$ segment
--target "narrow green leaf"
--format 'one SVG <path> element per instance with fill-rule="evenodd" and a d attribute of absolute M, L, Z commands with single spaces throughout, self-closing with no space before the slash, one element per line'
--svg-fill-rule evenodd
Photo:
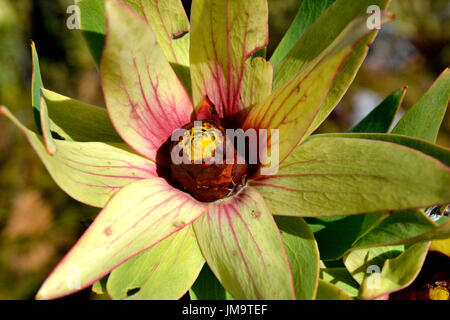
<path fill-rule="evenodd" d="M 173 300 L 182 297 L 195 281 L 204 263 L 204 259 L 199 249 L 191 224 L 151 248 L 132 258 L 112 271 L 108 279 L 107 288 L 109 294 L 115 299 L 164 300 Z"/>
<path fill-rule="evenodd" d="M 44 123 L 48 127 L 44 135 L 47 141 L 46 145 L 50 152 L 54 152 L 54 146 L 51 146 L 52 142 L 52 133 L 56 133 L 61 138 L 71 141 L 81 141 L 123 142 L 113 127 L 106 109 L 82 103 L 49 90 L 43 88 L 39 67 L 38 55 L 34 43 L 32 43 L 33 65 L 32 90 L 32 98 L 35 115 L 38 112 L 38 118 L 36 118 L 36 123 L 38 127 L 38 132 L 42 132 L 42 126 Z M 46 109 L 41 113 L 40 106 L 44 101 Z M 44 100 L 42 103 L 41 96 Z"/>
<path fill-rule="evenodd" d="M 133 149 L 150 159 L 155 160 L 158 149 L 165 143 L 175 130 L 180 128 L 190 121 L 194 109 L 187 93 L 179 81 L 156 38 L 155 34 L 143 18 L 123 3 L 116 0 L 107 0 L 105 4 L 107 15 L 107 29 L 106 42 L 101 67 L 101 72 L 106 105 L 112 121 L 119 134 Z"/>
<path fill-rule="evenodd" d="M 432 240 L 446 239 L 450 237 L 450 221 L 438 226 L 420 210 L 410 210 L 412 211 L 401 212 L 401 211 L 392 213 L 376 225 L 354 244 L 351 249 L 352 250 L 377 246 L 381 246 L 405 244 L 409 244 L 419 242 L 424 242 Z"/>
<path fill-rule="evenodd" d="M 321 259 L 326 261 L 340 259 L 344 254 L 352 245 L 359 238 L 380 219 L 382 215 L 379 213 L 371 213 L 373 214 L 350 216 L 323 218 L 307 218 L 306 221 L 311 228 L 318 244 Z"/>
<path fill-rule="evenodd" d="M 81 0 L 77 2 L 77 4 L 80 10 L 80 26 L 94 60 L 98 66 L 99 65 L 102 57 L 102 53 L 105 41 L 106 23 L 105 12 L 103 0 Z"/>
<path fill-rule="evenodd" d="M 258 192 L 252 188 L 247 187 L 234 198 L 224 202 L 213 203 L 209 205 L 209 212 L 194 222 L 194 228 L 200 248 L 208 264 L 224 288 L 236 299 L 295 299 L 294 285 L 288 260 L 279 231 L 264 200 Z"/>
<path fill-rule="evenodd" d="M 23 133 L 46 167 L 53 179 L 65 192 L 78 201 L 97 207 L 103 207 L 110 198 L 121 188 L 137 180 L 156 176 L 156 165 L 149 160 L 137 155 L 124 143 L 80 142 L 54 140 L 57 152 L 52 155 L 48 153 L 42 137 L 24 127 L 6 108 L 2 107 L 0 113 L 6 115 Z"/>
<path fill-rule="evenodd" d="M 352 129 L 349 131 L 356 133 L 387 133 L 389 130 L 393 122 L 402 103 L 408 87 L 404 87 L 404 88 L 396 91 L 390 95 L 375 108 L 362 120 Z"/>
<path fill-rule="evenodd" d="M 40 104 L 41 122 L 41 128 L 44 141 L 46 146 L 47 152 L 52 156 L 55 152 L 56 154 L 57 148 L 55 142 L 53 139 L 52 134 L 50 130 L 50 121 L 48 117 L 48 110 L 47 105 L 45 99 L 41 96 Z"/>
<path fill-rule="evenodd" d="M 330 283 L 323 280 L 319 279 L 316 300 L 352 300 L 352 298 L 342 290 L 333 284 Z"/>
<path fill-rule="evenodd" d="M 319 276 L 319 253 L 317 245 L 311 230 L 302 218 L 294 217 L 283 217 L 279 216 L 274 218 L 282 233 L 283 240 L 290 263 L 293 276 L 297 300 L 313 300 L 316 294 Z"/>
<path fill-rule="evenodd" d="M 403 210 L 411 208 L 418 208 L 450 202 L 450 190 L 447 185 L 450 180 L 450 169 L 440 162 L 418 151 L 402 146 L 382 141 L 336 138 L 314 138 L 300 145 L 282 165 L 277 174 L 258 177 L 249 184 L 256 187 L 266 200 L 273 214 L 278 215 L 313 217 L 335 216 L 377 212 L 388 210 Z"/>
<path fill-rule="evenodd" d="M 395 134 L 401 134 L 416 137 L 430 141 L 435 142 L 443 119 L 445 114 L 450 97 L 450 70 L 446 69 L 435 82 L 429 90 L 403 117 L 392 131 Z"/>
<path fill-rule="evenodd" d="M 42 89 L 42 96 L 47 106 L 50 125 L 50 130 L 65 140 L 72 141 L 86 142 L 91 141 L 114 142 L 124 142 L 114 129 L 108 114 L 105 108 L 88 105 L 64 96 L 46 89 Z"/>
<path fill-rule="evenodd" d="M 38 133 L 42 133 L 41 124 L 40 108 L 41 90 L 43 87 L 43 83 L 40 71 L 40 67 L 39 60 L 35 44 L 32 41 L 31 45 L 32 53 L 32 63 L 33 67 L 32 74 L 31 90 L 32 104 L 37 131 Z"/>
<path fill-rule="evenodd" d="M 174 233 L 180 230 L 204 213 L 206 206 L 200 203 L 187 194 L 172 187 L 163 178 L 148 178 L 130 184 L 121 189 L 108 203 L 76 244 L 56 267 L 41 287 L 37 295 L 37 299 L 51 299 L 73 293 L 90 285 L 110 272 L 119 265 L 141 252 L 157 244 Z M 72 275 L 72 281 L 68 281 L 68 275 Z"/>
<path fill-rule="evenodd" d="M 303 0 L 299 9 L 292 23 L 279 44 L 270 58 L 270 62 L 276 67 L 295 45 L 297 42 L 305 32 L 317 19 L 335 0 Z"/>

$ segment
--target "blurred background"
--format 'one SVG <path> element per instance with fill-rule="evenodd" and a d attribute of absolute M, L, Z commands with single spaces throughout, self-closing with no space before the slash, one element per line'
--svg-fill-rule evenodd
<path fill-rule="evenodd" d="M 32 299 L 43 280 L 86 228 L 88 219 L 95 217 L 99 210 L 81 204 L 70 198 L 56 186 L 35 153 L 20 132 L 5 117 L 0 117 L 0 299 Z M 30 40 L 35 42 L 39 55 L 44 85 L 49 89 L 91 104 L 104 106 L 98 73 L 80 32 L 66 29 L 67 8 L 74 0 L 0 0 L 0 104 L 6 105 L 29 128 L 35 128 L 30 96 L 31 68 Z M 383 28 L 370 51 L 369 55 L 349 91 L 328 120 L 319 128 L 319 132 L 342 132 L 351 128 L 390 93 L 404 86 L 409 87 L 402 109 L 407 111 L 423 95 L 435 79 L 450 63 L 450 0 L 392 0 L 391 9 L 397 16 L 396 21 Z M 269 0 L 270 18 L 270 43 L 268 49 L 268 58 L 288 28 L 302 0 Z M 438 144 L 450 147 L 450 120 L 448 111 L 438 138 Z M 88 289 L 74 297 L 79 298 L 96 298 Z"/>

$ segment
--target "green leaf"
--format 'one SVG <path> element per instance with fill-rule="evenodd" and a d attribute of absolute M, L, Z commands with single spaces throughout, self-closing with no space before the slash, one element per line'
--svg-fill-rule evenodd
<path fill-rule="evenodd" d="M 440 162 L 418 151 L 391 143 L 380 141 L 338 138 L 314 138 L 297 147 L 279 169 L 277 174 L 258 177 L 250 182 L 265 198 L 273 214 L 278 215 L 317 217 L 349 215 L 377 212 L 388 210 L 400 210 L 423 207 L 450 202 L 450 190 L 447 185 L 450 178 L 450 169 Z"/>
<path fill-rule="evenodd" d="M 225 291 L 225 290 L 207 264 L 204 264 L 203 268 L 199 275 L 197 279 L 189 291 L 191 300 L 234 300 L 229 293 Z"/>
<path fill-rule="evenodd" d="M 274 71 L 274 81 L 273 86 L 275 90 L 283 85 L 297 74 L 307 69 L 309 64 L 321 54 L 332 42 L 336 40 L 349 24 L 355 19 L 367 13 L 369 6 L 375 5 L 379 6 L 381 10 L 386 10 L 388 5 L 389 0 L 361 0 L 353 2 L 350 6 L 347 0 L 338 0 L 328 8 L 305 33 L 288 55 L 281 62 Z M 376 30 L 369 35 L 355 46 L 337 74 L 324 102 L 306 133 L 308 135 L 315 131 L 319 126 L 328 116 L 343 96 L 352 82 L 367 54 L 369 47 L 375 39 L 377 32 Z"/>
<path fill-rule="evenodd" d="M 297 42 L 305 32 L 317 19 L 335 0 L 303 0 L 299 9 L 292 23 L 279 44 L 270 58 L 270 61 L 275 68 L 295 45 Z"/>
<path fill-rule="evenodd" d="M 313 300 L 316 294 L 319 276 L 319 253 L 317 245 L 311 230 L 302 218 L 294 217 L 283 217 L 279 216 L 274 218 L 282 233 L 283 240 L 290 264 L 293 276 L 297 300 Z"/>
<path fill-rule="evenodd" d="M 51 155 L 55 154 L 57 150 L 57 148 L 55 142 L 52 136 L 52 134 L 50 130 L 50 121 L 48 115 L 48 110 L 47 105 L 44 98 L 41 96 L 40 106 L 41 118 L 41 128 L 44 141 L 46 146 L 47 152 Z"/>
<path fill-rule="evenodd" d="M 392 131 L 395 134 L 401 134 L 416 137 L 434 142 L 436 141 L 440 126 L 445 114 L 450 97 L 450 70 L 446 69 L 435 82 L 426 94 L 407 112 Z"/>
<path fill-rule="evenodd" d="M 251 110 L 243 125 L 244 130 L 249 129 L 267 129 L 267 150 L 279 154 L 279 161 L 281 164 L 295 147 L 308 137 L 308 131 L 313 121 L 316 117 L 339 71 L 353 49 L 358 43 L 370 35 L 373 31 L 368 30 L 366 24 L 367 15 L 354 20 L 329 47 L 292 78 L 277 89 L 263 102 Z M 261 161 L 265 167 L 273 168 L 276 164 L 272 160 L 263 157 Z M 273 136 L 274 130 L 278 130 L 277 135 Z M 383 16 L 385 21 L 392 18 Z"/>
<path fill-rule="evenodd" d="M 204 260 L 196 241 L 191 224 L 151 248 L 132 258 L 112 271 L 107 284 L 107 289 L 112 298 L 117 299 L 171 300 L 178 299 L 184 295 L 194 282 L 203 266 Z M 137 292 L 130 295 L 132 291 Z"/>
<path fill-rule="evenodd" d="M 376 134 L 354 133 L 333 133 L 331 134 L 319 134 L 311 136 L 309 139 L 324 138 L 326 137 L 331 138 L 349 138 L 358 139 L 373 140 L 389 142 L 393 143 L 407 147 L 417 150 L 438 160 L 444 164 L 450 167 L 450 149 L 429 142 L 425 140 L 394 134 Z"/>
<path fill-rule="evenodd" d="M 98 107 L 82 103 L 49 90 L 43 88 L 39 67 L 39 62 L 37 53 L 34 43 L 32 43 L 33 65 L 32 88 L 32 102 L 35 114 L 37 113 L 36 123 L 38 128 L 38 132 L 42 132 L 42 124 L 46 125 L 47 129 L 44 135 L 47 141 L 46 145 L 49 152 L 54 153 L 55 151 L 52 140 L 52 133 L 56 133 L 60 137 L 66 140 L 73 141 L 81 141 L 123 142 L 112 125 L 107 112 L 105 108 Z M 40 98 L 44 99 L 46 109 L 41 114 L 40 105 L 43 103 Z M 90 1 L 87 3 L 96 3 Z M 83 4 L 87 1 L 83 1 Z"/>
<path fill-rule="evenodd" d="M 46 89 L 42 89 L 42 96 L 47 106 L 50 125 L 49 129 L 65 140 L 72 141 L 86 142 L 91 141 L 114 142 L 124 142 L 117 133 L 112 125 L 110 118 L 105 108 L 88 105 L 64 96 Z"/>
<path fill-rule="evenodd" d="M 408 87 L 404 87 L 404 88 L 396 91 L 390 95 L 367 115 L 364 119 L 359 122 L 350 132 L 359 133 L 387 133 L 389 130 L 393 122 L 402 103 Z"/>
<path fill-rule="evenodd" d="M 200 248 L 208 264 L 224 288 L 236 299 L 295 299 L 293 280 L 288 260 L 279 231 L 263 199 L 255 189 L 247 187 L 235 197 L 227 201 L 210 204 L 208 212 L 194 222 L 194 228 Z"/>
<path fill-rule="evenodd" d="M 103 0 L 81 0 L 77 2 L 77 4 L 80 10 L 80 26 L 87 43 L 90 51 L 97 65 L 99 65 L 102 57 L 102 53 L 105 42 L 106 22 L 104 5 Z"/>
<path fill-rule="evenodd" d="M 154 163 L 136 154 L 124 143 L 80 142 L 64 141 L 55 139 L 54 143 L 57 151 L 52 155 L 48 153 L 42 137 L 24 127 L 6 108 L 2 107 L 0 113 L 6 115 L 23 133 L 46 167 L 55 182 L 68 194 L 75 199 L 92 206 L 103 207 L 110 198 L 121 188 L 137 180 L 156 176 L 156 167 Z"/>
<path fill-rule="evenodd" d="M 131 9 L 121 2 L 114 0 L 106 0 L 107 24 L 106 44 L 101 65 L 101 73 L 106 103 L 112 122 L 120 135 L 132 148 L 150 159 L 155 160 L 158 149 L 165 143 L 175 130 L 189 122 L 194 109 L 188 95 L 176 76 L 156 39 L 155 35 L 144 19 Z"/>
<path fill-rule="evenodd" d="M 272 66 L 260 58 L 260 63 L 246 63 L 252 54 L 266 46 L 268 42 L 268 9 L 266 0 L 249 0 L 233 1 L 211 0 L 196 0 L 192 2 L 191 19 L 191 36 L 190 59 L 193 100 L 195 106 L 206 96 L 213 102 L 220 116 L 226 118 L 236 117 L 242 119 L 249 102 L 247 96 L 245 101 L 241 100 L 241 93 L 250 90 L 242 88 L 244 85 L 248 86 L 249 82 L 242 79 L 252 79 L 270 84 L 272 75 Z"/>
<path fill-rule="evenodd" d="M 326 268 L 320 270 L 320 275 L 322 280 L 334 285 L 343 291 L 352 298 L 357 298 L 359 289 L 359 284 L 354 280 L 346 268 Z"/>
<path fill-rule="evenodd" d="M 441 225 L 437 225 L 420 210 L 413 210 L 404 212 L 393 212 L 367 232 L 364 236 L 354 243 L 351 249 L 352 250 L 377 246 L 381 246 L 405 244 L 450 238 L 450 220 Z"/>
<path fill-rule="evenodd" d="M 351 246 L 359 238 L 381 218 L 381 213 L 375 213 L 373 214 L 324 218 L 307 218 L 306 221 L 314 233 L 314 236 L 318 244 L 320 255 L 322 260 L 335 260 L 340 258 Z"/>
<path fill-rule="evenodd" d="M 75 292 L 88 286 L 137 254 L 157 244 L 174 233 L 182 229 L 203 214 L 206 209 L 205 205 L 197 201 L 187 194 L 172 187 L 163 178 L 148 178 L 128 185 L 120 190 L 108 203 L 76 244 L 56 267 L 41 287 L 37 295 L 37 299 L 48 299 L 60 297 Z M 68 280 L 69 275 L 73 276 Z"/>
<path fill-rule="evenodd" d="M 349 296 L 342 290 L 336 286 L 330 283 L 323 280 L 319 279 L 316 300 L 351 300 L 353 299 Z"/>
<path fill-rule="evenodd" d="M 411 284 L 420 272 L 430 245 L 429 242 L 415 243 L 398 255 L 395 254 L 394 247 L 384 247 L 352 251 L 345 259 L 345 264 L 354 277 L 358 275 L 361 282 L 360 295 L 361 299 L 375 299 L 379 297 L 402 289 Z M 386 259 L 386 255 L 393 255 L 393 257 Z M 358 272 L 361 270 L 369 270 L 365 272 Z M 373 272 L 373 270 L 380 271 L 382 272 Z"/>
<path fill-rule="evenodd" d="M 32 41 L 31 45 L 32 53 L 32 64 L 33 66 L 32 73 L 31 90 L 32 104 L 37 131 L 42 134 L 41 124 L 40 117 L 41 119 L 40 112 L 40 108 L 41 90 L 43 87 L 43 83 L 41 75 L 40 70 L 39 60 L 35 44 Z"/>

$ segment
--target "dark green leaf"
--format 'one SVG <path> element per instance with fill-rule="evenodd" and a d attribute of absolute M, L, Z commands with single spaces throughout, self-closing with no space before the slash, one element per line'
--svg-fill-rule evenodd
<path fill-rule="evenodd" d="M 82 0 L 77 3 L 80 9 L 80 19 L 81 29 L 85 38 L 92 55 L 97 65 L 100 65 L 100 62 L 105 41 L 106 23 L 105 12 L 103 0 Z"/>
<path fill-rule="evenodd" d="M 406 113 L 393 130 L 392 133 L 411 136 L 435 142 L 438 134 L 441 123 L 445 114 L 450 97 L 450 70 L 446 69 L 435 82 L 426 94 Z"/>
<path fill-rule="evenodd" d="M 294 46 L 304 33 L 316 20 L 335 0 L 304 0 L 301 5 L 291 25 L 271 57 L 270 61 L 271 61 L 275 68 L 278 64 Z"/>
<path fill-rule="evenodd" d="M 407 87 L 404 88 L 396 91 L 390 95 L 379 105 L 373 110 L 350 131 L 356 133 L 387 133 L 389 130 L 402 102 L 407 90 Z"/>
<path fill-rule="evenodd" d="M 417 242 L 421 242 L 438 239 L 445 239 L 450 237 L 450 221 L 441 225 L 438 225 L 430 219 L 420 210 L 412 210 L 410 211 L 393 212 L 374 227 L 355 243 L 352 249 L 379 246 L 406 244 Z"/>
<path fill-rule="evenodd" d="M 352 216 L 325 218 L 306 218 L 306 220 L 313 231 L 319 247 L 320 256 L 322 260 L 334 260 L 340 258 L 352 245 L 363 234 L 377 221 L 381 218 L 381 214 L 372 214 Z"/>
<path fill-rule="evenodd" d="M 32 62 L 33 66 L 32 75 L 31 91 L 32 99 L 32 105 L 34 113 L 35 122 L 38 130 L 38 133 L 42 134 L 41 124 L 40 117 L 40 106 L 41 90 L 43 87 L 43 83 L 41 75 L 40 70 L 39 60 L 35 44 L 32 41 L 31 45 L 32 51 Z"/>
<path fill-rule="evenodd" d="M 197 279 L 189 291 L 191 300 L 230 300 L 233 298 L 225 290 L 215 276 L 207 264 L 204 265 Z"/>

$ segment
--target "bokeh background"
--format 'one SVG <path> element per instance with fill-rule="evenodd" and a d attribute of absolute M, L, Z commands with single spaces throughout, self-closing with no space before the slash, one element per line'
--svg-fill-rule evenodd
<path fill-rule="evenodd" d="M 0 117 L 0 299 L 32 299 L 43 280 L 86 228 L 89 220 L 97 214 L 99 210 L 85 206 L 70 198 L 55 185 L 35 153 L 22 135 L 6 118 Z M 31 106 L 30 84 L 31 80 L 31 67 L 30 40 L 35 42 L 39 53 L 44 85 L 49 89 L 91 104 L 104 106 L 98 72 L 79 31 L 66 29 L 67 8 L 74 0 L 0 0 L 0 104 L 6 105 L 28 128 L 35 128 Z M 435 79 L 450 63 L 450 0 L 392 0 L 391 9 L 397 16 L 396 21 L 383 28 L 371 50 L 369 56 L 347 94 L 328 120 L 319 128 L 319 132 L 340 132 L 348 130 L 390 93 L 404 86 L 409 87 L 402 109 L 407 110 L 422 96 Z M 268 49 L 268 58 L 278 44 L 294 17 L 302 0 L 269 0 L 270 18 L 270 43 Z M 438 144 L 450 147 L 450 120 L 448 111 L 438 138 Z M 78 294 L 74 298 L 97 298 L 88 289 Z"/>

